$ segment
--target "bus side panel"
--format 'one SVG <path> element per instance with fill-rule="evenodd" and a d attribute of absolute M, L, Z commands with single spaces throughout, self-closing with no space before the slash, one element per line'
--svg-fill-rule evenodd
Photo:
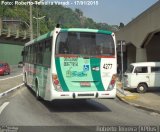
<path fill-rule="evenodd" d="M 101 63 L 101 76 L 102 82 L 104 86 L 105 90 L 107 90 L 110 83 L 113 75 L 116 74 L 116 69 L 117 65 L 116 62 L 116 58 L 102 58 Z"/>
<path fill-rule="evenodd" d="M 35 80 L 34 75 L 34 65 L 33 64 L 25 63 L 24 70 L 24 71 L 26 75 L 27 85 L 30 86 L 35 92 L 35 84 L 33 82 L 34 78 Z"/>
<path fill-rule="evenodd" d="M 39 91 L 40 96 L 44 99 L 46 96 L 46 89 L 49 88 L 50 88 L 50 68 L 49 68 L 42 66 L 35 65 L 26 63 L 25 66 L 25 70 L 23 71 L 27 73 L 27 85 L 33 89 L 35 92 L 36 90 L 36 81 L 37 83 L 37 84 Z"/>
<path fill-rule="evenodd" d="M 46 87 L 48 80 L 47 82 L 48 78 L 48 74 L 50 73 L 50 69 L 46 67 L 42 66 L 37 66 L 36 68 L 36 72 L 35 79 L 37 79 L 39 92 L 40 92 L 40 95 L 43 99 L 45 96 Z"/>

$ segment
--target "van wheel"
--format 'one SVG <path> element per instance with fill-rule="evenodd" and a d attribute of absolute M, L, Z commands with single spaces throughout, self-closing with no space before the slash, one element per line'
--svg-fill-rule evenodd
<path fill-rule="evenodd" d="M 148 85 L 141 83 L 143 84 L 139 84 L 137 88 L 137 92 L 140 93 L 145 93 L 146 92 L 148 87 L 146 86 Z"/>

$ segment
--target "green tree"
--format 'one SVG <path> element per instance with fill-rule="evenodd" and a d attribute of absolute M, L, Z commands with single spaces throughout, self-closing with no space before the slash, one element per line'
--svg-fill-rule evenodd
<path fill-rule="evenodd" d="M 124 23 L 121 22 L 119 27 L 120 29 L 124 27 L 125 26 Z"/>
<path fill-rule="evenodd" d="M 83 12 L 81 10 L 76 8 L 75 11 L 75 12 L 78 16 L 80 18 L 83 16 Z"/>
<path fill-rule="evenodd" d="M 88 28 L 101 29 L 114 31 L 118 28 L 115 25 L 113 26 L 106 23 L 96 23 L 93 19 L 85 17 L 80 9 L 77 9 L 73 10 L 69 8 L 66 8 L 60 5 L 56 5 L 48 6 L 50 5 L 44 6 L 35 6 L 34 4 L 33 9 L 33 16 L 38 17 L 46 16 L 45 17 L 45 19 L 40 20 L 40 33 L 43 34 L 49 31 L 53 30 L 57 23 L 61 23 L 61 27 L 69 28 L 73 27 L 78 28 Z M 0 5 L 0 17 L 4 17 L 6 18 L 19 20 L 21 21 L 20 28 L 24 30 L 28 30 L 29 20 L 29 6 L 14 6 L 11 8 L 8 6 L 4 6 Z M 37 23 L 35 19 L 33 19 L 33 27 L 34 31 L 32 32 L 36 33 Z M 23 1 L 27 1 L 29 0 L 25 0 Z"/>

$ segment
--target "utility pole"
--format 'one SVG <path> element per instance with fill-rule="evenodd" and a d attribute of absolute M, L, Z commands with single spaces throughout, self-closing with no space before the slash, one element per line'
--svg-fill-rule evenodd
<path fill-rule="evenodd" d="M 123 45 L 124 45 L 122 40 L 120 44 L 121 48 L 121 69 L 122 75 L 121 79 L 124 80 L 122 79 L 123 77 Z"/>
<path fill-rule="evenodd" d="M 123 46 L 126 45 L 125 41 L 121 40 L 120 40 L 118 44 L 119 46 L 120 44 L 121 54 L 121 76 L 122 88 L 123 86 L 124 81 L 123 74 L 124 70 L 123 69 Z M 123 90 L 124 92 L 124 89 Z"/>
<path fill-rule="evenodd" d="M 46 17 L 44 16 L 40 17 L 36 18 L 38 17 L 34 17 L 32 18 L 36 19 L 37 23 L 37 38 L 40 34 L 40 22 L 39 21 L 44 18 Z"/>
<path fill-rule="evenodd" d="M 33 27 L 32 14 L 32 4 L 30 4 L 30 40 L 34 39 L 33 38 Z M 32 0 L 29 1 L 32 2 Z"/>

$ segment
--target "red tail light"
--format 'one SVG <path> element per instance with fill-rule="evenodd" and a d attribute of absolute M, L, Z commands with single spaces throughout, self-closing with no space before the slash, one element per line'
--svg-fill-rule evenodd
<path fill-rule="evenodd" d="M 59 81 L 58 80 L 54 80 L 54 84 L 57 85 L 59 84 Z"/>
<path fill-rule="evenodd" d="M 107 90 L 109 91 L 113 90 L 114 87 L 116 82 L 117 77 L 115 73 L 112 77 L 112 78 L 109 85 Z"/>
<path fill-rule="evenodd" d="M 53 84 L 56 91 L 63 91 L 61 87 L 59 82 L 58 77 L 56 74 L 53 74 L 52 77 Z"/>
<path fill-rule="evenodd" d="M 111 80 L 111 83 L 109 84 L 114 85 L 115 84 L 115 80 Z"/>

